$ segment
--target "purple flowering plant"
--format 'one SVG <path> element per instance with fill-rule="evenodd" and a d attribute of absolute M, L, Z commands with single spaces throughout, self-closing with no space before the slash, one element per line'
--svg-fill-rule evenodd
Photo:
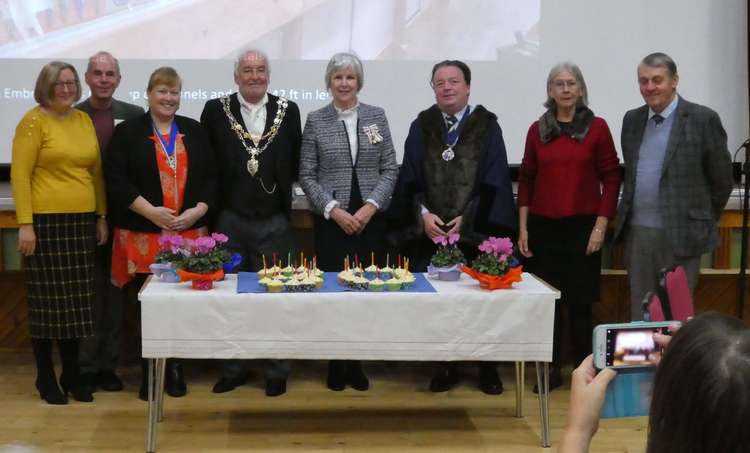
<path fill-rule="evenodd" d="M 451 233 L 453 234 L 437 236 L 432 240 L 438 247 L 438 249 L 432 257 L 431 260 L 431 265 L 437 268 L 445 268 L 460 264 L 466 263 L 465 257 L 458 246 L 460 235 L 456 233 Z"/>
<path fill-rule="evenodd" d="M 155 262 L 172 262 L 174 266 L 189 272 L 204 274 L 210 274 L 222 268 L 223 264 L 232 260 L 231 254 L 225 247 L 229 237 L 220 233 L 214 233 L 210 236 L 202 236 L 195 239 L 186 239 L 178 235 L 162 235 L 159 239 L 160 250 L 156 257 Z"/>
<path fill-rule="evenodd" d="M 166 234 L 159 237 L 158 241 L 159 251 L 155 256 L 155 263 L 171 263 L 178 267 L 180 262 L 185 258 L 185 240 L 182 236 L 174 234 Z"/>
<path fill-rule="evenodd" d="M 481 253 L 472 263 L 472 268 L 476 271 L 485 274 L 499 276 L 506 274 L 508 270 L 518 265 L 518 261 L 513 254 L 513 242 L 508 238 L 502 238 L 491 237 L 481 243 L 478 248 Z"/>

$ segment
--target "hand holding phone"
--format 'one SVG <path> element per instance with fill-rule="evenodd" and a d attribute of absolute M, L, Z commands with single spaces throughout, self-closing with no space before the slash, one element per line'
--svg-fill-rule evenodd
<path fill-rule="evenodd" d="M 654 334 L 668 335 L 671 326 L 675 325 L 675 321 L 665 322 L 639 322 L 619 324 L 606 324 L 597 326 L 594 330 L 593 345 L 594 364 L 597 369 L 612 368 L 653 367 L 660 361 L 663 347 L 655 341 Z"/>

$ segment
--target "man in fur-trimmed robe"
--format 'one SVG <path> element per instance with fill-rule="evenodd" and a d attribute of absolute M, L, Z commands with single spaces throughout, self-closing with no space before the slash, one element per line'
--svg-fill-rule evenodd
<path fill-rule="evenodd" d="M 467 65 L 461 61 L 447 60 L 433 66 L 431 83 L 437 103 L 421 113 L 411 125 L 406 142 L 403 162 L 389 211 L 390 241 L 404 256 L 410 257 L 412 270 L 424 272 L 436 248 L 432 240 L 436 236 L 459 233 L 461 249 L 469 260 L 476 256 L 478 244 L 489 236 L 509 236 L 514 240 L 517 218 L 502 132 L 495 115 L 480 105 L 469 105 L 471 73 Z M 449 390 L 458 382 L 459 378 L 455 363 L 440 363 L 430 385 L 430 390 L 436 392 Z M 480 367 L 480 389 L 489 395 L 502 393 L 502 385 L 493 363 L 483 363 Z"/>

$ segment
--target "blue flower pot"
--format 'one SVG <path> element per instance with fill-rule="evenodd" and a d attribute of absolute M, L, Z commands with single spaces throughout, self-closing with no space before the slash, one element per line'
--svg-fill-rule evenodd
<path fill-rule="evenodd" d="M 180 281 L 180 278 L 175 269 L 172 263 L 154 263 L 149 266 L 149 268 L 154 275 L 154 276 L 165 282 L 170 283 L 175 283 Z"/>

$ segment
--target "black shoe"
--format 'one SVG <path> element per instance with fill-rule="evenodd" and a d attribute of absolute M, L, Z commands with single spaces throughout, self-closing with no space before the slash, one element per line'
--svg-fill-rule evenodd
<path fill-rule="evenodd" d="M 283 395 L 286 391 L 286 380 L 279 378 L 275 378 L 269 379 L 266 382 L 265 392 L 266 396 L 273 397 Z"/>
<path fill-rule="evenodd" d="M 479 387 L 485 394 L 494 395 L 500 395 L 503 391 L 503 384 L 497 372 L 495 364 L 482 364 L 480 367 L 480 372 Z"/>
<path fill-rule="evenodd" d="M 102 390 L 110 392 L 117 392 L 123 390 L 123 384 L 119 377 L 112 371 L 101 371 L 98 376 L 98 385 Z"/>
<path fill-rule="evenodd" d="M 98 377 L 96 373 L 91 373 L 87 372 L 80 375 L 80 381 L 81 385 L 88 391 L 92 393 L 96 392 L 97 387 Z"/>
<path fill-rule="evenodd" d="M 35 384 L 38 391 L 41 399 L 45 400 L 48 404 L 55 405 L 63 405 L 68 404 L 68 400 L 66 395 L 62 393 L 58 386 L 56 382 L 51 382 L 48 384 L 43 385 L 37 380 Z"/>
<path fill-rule="evenodd" d="M 66 395 L 71 394 L 76 401 L 83 402 L 93 402 L 94 400 L 92 393 L 78 382 L 66 382 L 61 378 L 61 383 L 62 392 Z"/>
<path fill-rule="evenodd" d="M 230 378 L 222 377 L 214 384 L 212 391 L 214 393 L 223 393 L 228 392 L 233 390 L 237 387 L 243 385 L 247 382 L 247 377 L 237 378 Z"/>
<path fill-rule="evenodd" d="M 184 378 L 182 364 L 178 362 L 171 361 L 167 361 L 165 372 L 166 373 L 165 380 L 165 388 L 167 395 L 174 397 L 181 397 L 186 395 L 187 391 L 187 387 Z"/>
<path fill-rule="evenodd" d="M 562 378 L 560 368 L 554 366 L 549 368 L 549 392 L 561 386 L 562 384 Z M 539 389 L 537 384 L 535 384 L 532 390 L 534 394 L 539 394 Z"/>
<path fill-rule="evenodd" d="M 344 361 L 336 360 L 331 360 L 328 364 L 327 386 L 330 390 L 337 391 L 341 391 L 345 389 L 346 385 L 346 365 Z"/>
<path fill-rule="evenodd" d="M 458 373 L 455 364 L 441 363 L 443 364 L 439 364 L 431 380 L 429 388 L 430 392 L 444 392 L 450 390 L 458 383 L 459 379 Z"/>
<path fill-rule="evenodd" d="M 369 388 L 369 381 L 362 369 L 361 362 L 359 361 L 347 361 L 346 379 L 347 383 L 354 389 L 360 391 L 367 391 Z"/>

